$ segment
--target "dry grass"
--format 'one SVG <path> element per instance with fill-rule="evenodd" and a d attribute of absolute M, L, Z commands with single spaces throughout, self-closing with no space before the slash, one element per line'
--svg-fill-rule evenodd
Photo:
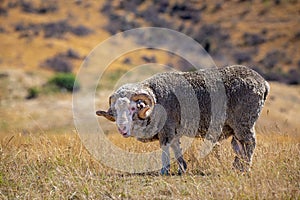
<path fill-rule="evenodd" d="M 71 97 L 66 94 L 61 94 L 54 96 L 46 96 L 30 101 L 17 100 L 9 101 L 1 106 L 0 149 L 0 199 L 142 199 L 281 199 L 300 199 L 300 143 L 299 124 L 296 119 L 300 108 L 299 99 L 299 87 L 290 87 L 272 82 L 270 95 L 257 126 L 258 134 L 258 144 L 251 173 L 247 174 L 236 173 L 232 168 L 232 163 L 234 156 L 229 140 L 222 142 L 221 146 L 203 160 L 196 160 L 197 148 L 201 141 L 197 140 L 184 156 L 188 164 L 188 173 L 182 176 L 173 175 L 166 177 L 159 176 L 157 172 L 142 174 L 129 174 L 112 170 L 96 160 L 87 152 L 76 133 L 71 131 Z M 144 144 L 131 139 L 125 139 L 114 133 L 113 123 L 106 123 L 102 128 L 112 143 L 127 151 L 134 152 L 149 151 L 160 148 L 157 142 Z M 98 101 L 96 108 L 106 108 L 108 93 L 102 92 L 96 95 Z M 176 172 L 177 165 L 173 163 L 171 172 Z"/>
<path fill-rule="evenodd" d="M 188 173 L 182 176 L 173 175 L 166 177 L 160 176 L 156 173 L 146 174 L 128 174 L 115 171 L 105 167 L 92 158 L 84 148 L 76 134 L 75 134 L 47 135 L 38 134 L 22 135 L 14 135 L 2 137 L 0 152 L 0 194 L 2 199 L 103 199 L 184 199 L 294 199 L 300 199 L 300 164 L 300 144 L 300 138 L 294 138 L 278 134 L 267 135 L 263 134 L 258 135 L 258 147 L 255 154 L 254 163 L 251 173 L 247 174 L 237 173 L 230 168 L 234 156 L 229 141 L 224 141 L 220 148 L 203 160 L 197 161 L 195 157 L 197 145 L 193 145 L 185 155 L 189 168 Z M 132 148 L 138 148 L 139 143 L 131 142 Z M 175 163 L 171 168 L 175 172 Z M 119 143 L 124 142 L 120 138 Z M 114 141 L 118 142 L 115 137 Z"/>

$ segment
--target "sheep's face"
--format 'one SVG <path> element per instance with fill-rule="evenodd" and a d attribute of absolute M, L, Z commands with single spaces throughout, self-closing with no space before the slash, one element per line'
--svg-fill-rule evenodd
<path fill-rule="evenodd" d="M 137 106 L 135 102 L 130 101 L 128 98 L 124 97 L 122 98 L 118 98 L 115 103 L 114 106 L 114 108 L 116 112 L 116 122 L 118 129 L 119 132 L 125 137 L 127 137 L 131 135 L 131 130 L 133 118 L 133 115 L 135 115 L 137 110 Z"/>
<path fill-rule="evenodd" d="M 116 123 L 118 130 L 124 137 L 135 136 L 135 137 L 140 134 L 133 125 L 138 121 L 143 121 L 149 118 L 154 106 L 154 102 L 152 97 L 146 93 L 131 93 L 121 94 L 117 92 L 109 98 L 110 107 L 107 112 L 103 111 L 97 111 L 96 114 L 100 116 L 103 116 L 108 119 L 112 121 L 116 121 Z"/>

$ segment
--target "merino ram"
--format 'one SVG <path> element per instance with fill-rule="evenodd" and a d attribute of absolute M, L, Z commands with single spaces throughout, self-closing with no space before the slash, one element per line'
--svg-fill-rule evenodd
<path fill-rule="evenodd" d="M 139 83 L 126 84 L 119 88 L 115 93 L 110 96 L 109 101 L 110 108 L 106 111 L 97 111 L 96 114 L 104 117 L 111 121 L 116 121 L 118 131 L 125 137 L 132 136 L 143 142 L 159 140 L 162 151 L 162 174 L 168 174 L 170 167 L 170 159 L 169 146 L 174 152 L 175 157 L 179 165 L 179 173 L 185 172 L 187 168 L 180 145 L 180 138 L 184 135 L 190 137 L 200 137 L 205 138 L 213 144 L 221 140 L 232 136 L 232 140 L 231 144 L 236 155 L 233 166 L 239 170 L 244 171 L 249 171 L 256 143 L 256 139 L 254 126 L 260 114 L 269 91 L 269 84 L 256 72 L 244 66 L 230 66 L 222 68 L 200 70 L 192 72 L 169 72 L 157 74 Z M 189 113 L 196 116 L 187 116 L 183 113 Z M 189 99 L 194 97 L 196 98 L 196 103 Z M 222 94 L 214 96 L 213 93 Z M 215 102 L 220 105 L 215 107 Z M 197 123 L 191 122 L 196 119 Z M 189 101 L 192 105 L 187 105 Z"/>

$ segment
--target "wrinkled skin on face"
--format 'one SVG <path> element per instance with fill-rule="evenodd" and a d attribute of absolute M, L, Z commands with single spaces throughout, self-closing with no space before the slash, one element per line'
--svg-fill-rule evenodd
<path fill-rule="evenodd" d="M 122 136 L 127 137 L 131 136 L 143 139 L 151 136 L 144 132 L 145 126 L 149 125 L 150 120 L 150 116 L 154 108 L 154 100 L 151 96 L 147 91 L 139 90 L 138 92 L 130 90 L 130 92 L 126 91 L 126 86 L 125 89 L 121 88 L 109 98 L 110 107 L 108 111 L 98 111 L 95 113 L 99 116 L 102 116 L 106 118 L 111 121 L 115 121 L 119 132 Z"/>
<path fill-rule="evenodd" d="M 133 115 L 136 115 L 137 113 L 137 103 L 135 102 L 130 101 L 128 98 L 124 97 L 117 99 L 117 100 L 114 107 L 115 108 L 117 117 L 116 118 L 116 122 L 118 129 L 118 130 L 124 137 L 128 137 L 131 135 L 132 123 L 133 119 Z"/>

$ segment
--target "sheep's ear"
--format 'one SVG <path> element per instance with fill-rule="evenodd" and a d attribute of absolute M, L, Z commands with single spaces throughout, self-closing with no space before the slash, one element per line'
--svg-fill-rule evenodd
<path fill-rule="evenodd" d="M 115 117 L 114 117 L 112 112 L 110 108 L 107 112 L 105 111 L 100 111 L 102 110 L 96 111 L 96 113 L 98 116 L 102 116 L 109 120 L 114 122 L 115 121 Z"/>

